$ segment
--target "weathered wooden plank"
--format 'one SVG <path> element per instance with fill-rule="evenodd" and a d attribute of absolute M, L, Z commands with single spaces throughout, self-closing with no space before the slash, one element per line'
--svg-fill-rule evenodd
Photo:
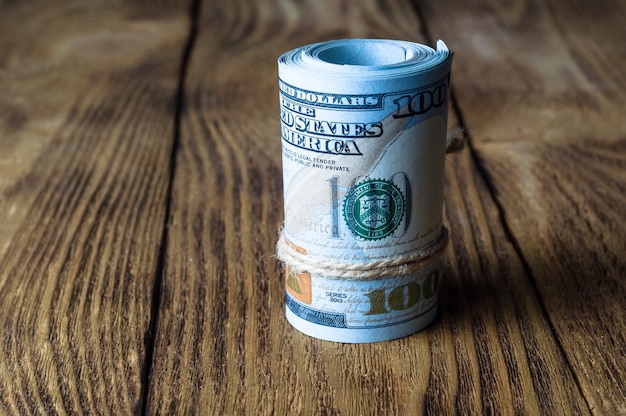
<path fill-rule="evenodd" d="M 446 176 L 446 218 L 453 240 L 444 260 L 446 276 L 441 295 L 441 316 L 430 328 L 414 336 L 391 342 L 366 345 L 337 344 L 308 338 L 291 328 L 284 318 L 284 289 L 280 266 L 273 255 L 282 208 L 276 60 L 279 54 L 295 46 L 330 38 L 370 36 L 419 40 L 419 20 L 407 2 L 342 1 L 278 2 L 269 0 L 204 3 L 199 37 L 191 60 L 173 190 L 171 223 L 168 229 L 166 263 L 148 403 L 148 413 L 257 414 L 392 414 L 509 413 L 584 414 L 589 412 L 550 329 L 523 265 L 500 224 L 498 210 L 468 153 L 449 158 Z"/>
<path fill-rule="evenodd" d="M 626 96 L 624 92 L 626 86 L 623 75 L 626 62 L 623 41 L 626 24 L 626 7 L 622 1 L 604 0 L 595 2 L 555 0 L 548 1 L 520 0 L 505 3 L 492 0 L 483 0 L 473 3 L 452 0 L 447 2 L 415 2 L 428 24 L 428 30 L 432 37 L 445 37 L 456 52 L 454 81 L 459 103 L 478 143 L 518 141 L 522 138 L 535 141 L 565 142 L 600 137 L 604 140 L 621 141 L 626 129 Z"/>
<path fill-rule="evenodd" d="M 476 151 L 511 233 L 531 272 L 555 331 L 590 407 L 600 414 L 622 414 L 626 412 L 626 284 L 626 238 L 626 92 L 623 75 L 626 69 L 626 3 L 615 1 L 517 1 L 505 5 L 487 0 L 470 3 L 454 1 L 444 7 L 438 2 L 420 3 L 432 33 L 446 38 L 457 52 L 454 85 L 462 115 L 473 139 Z"/>
<path fill-rule="evenodd" d="M 185 4 L 142 4 L 138 2 L 71 1 L 1 2 L 0 8 L 0 213 L 0 378 L 0 414 L 48 414 L 81 413 L 116 414 L 137 413 L 141 410 L 150 337 L 151 306 L 167 203 L 178 72 L 188 29 Z"/>

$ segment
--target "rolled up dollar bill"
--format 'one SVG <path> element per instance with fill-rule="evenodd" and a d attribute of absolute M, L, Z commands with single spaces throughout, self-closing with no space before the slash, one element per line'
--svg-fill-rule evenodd
<path fill-rule="evenodd" d="M 443 179 L 452 54 L 441 40 L 435 49 L 407 41 L 350 39 L 313 44 L 287 52 L 278 59 L 283 169 L 285 222 L 277 248 L 278 256 L 286 265 L 286 317 L 295 328 L 308 335 L 327 340 L 352 343 L 384 341 L 405 336 L 425 328 L 436 317 L 440 254 L 447 241 L 446 229 L 442 226 Z"/>

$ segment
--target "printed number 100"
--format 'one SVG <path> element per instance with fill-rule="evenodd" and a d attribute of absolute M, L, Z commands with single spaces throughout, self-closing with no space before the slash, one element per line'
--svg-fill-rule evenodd
<path fill-rule="evenodd" d="M 384 289 L 376 290 L 366 294 L 370 301 L 370 310 L 364 315 L 376 315 L 388 313 L 392 311 L 400 311 L 408 309 L 418 303 L 420 299 L 428 300 L 434 296 L 437 292 L 439 280 L 439 270 L 435 270 L 428 275 L 421 285 L 416 282 L 411 282 L 393 289 L 389 293 Z"/>

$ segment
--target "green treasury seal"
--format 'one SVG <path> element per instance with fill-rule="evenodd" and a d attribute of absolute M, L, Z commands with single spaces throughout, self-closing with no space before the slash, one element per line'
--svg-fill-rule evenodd
<path fill-rule="evenodd" d="M 343 215 L 348 227 L 355 237 L 367 240 L 377 240 L 385 238 L 395 231 L 403 218 L 406 205 L 403 195 L 398 187 L 390 181 L 379 179 L 372 179 L 359 183 L 348 190 L 343 202 Z"/>

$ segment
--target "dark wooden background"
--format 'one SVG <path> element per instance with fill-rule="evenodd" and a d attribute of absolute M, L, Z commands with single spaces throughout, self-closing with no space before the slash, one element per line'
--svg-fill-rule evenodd
<path fill-rule="evenodd" d="M 617 0 L 446 0 L 263 0 L 205 1 L 89 0 L 0 1 L 0 413 L 5 414 L 400 414 L 626 414 L 626 2 Z M 283 212 L 276 59 L 283 52 L 309 43 L 347 37 L 397 38 L 432 44 L 441 37 L 454 51 L 451 125 L 463 128 L 472 144 L 461 154 L 447 157 L 444 215 L 452 240 L 445 254 L 439 318 L 427 330 L 396 341 L 365 345 L 345 345 L 308 338 L 291 328 L 284 318 L 282 270 L 273 253 Z"/>

